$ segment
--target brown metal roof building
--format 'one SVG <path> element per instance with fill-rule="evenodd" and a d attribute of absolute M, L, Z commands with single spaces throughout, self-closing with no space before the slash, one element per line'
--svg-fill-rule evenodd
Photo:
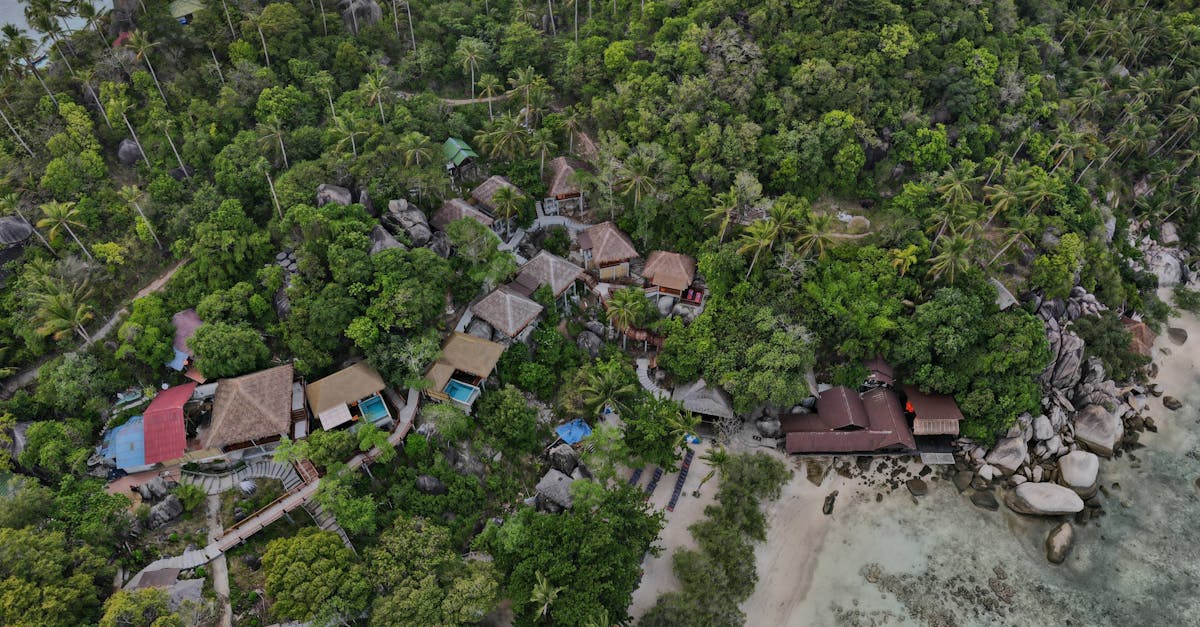
<path fill-rule="evenodd" d="M 491 228 L 494 223 L 494 219 L 480 211 L 463 199 L 448 199 L 433 215 L 430 219 L 430 223 L 434 228 L 444 231 L 451 222 L 465 218 L 475 219 L 486 227 Z"/>
<path fill-rule="evenodd" d="M 543 310 L 541 305 L 506 286 L 501 286 L 470 308 L 471 312 L 508 337 L 515 338 L 532 323 Z"/>
<path fill-rule="evenodd" d="M 671 295 L 678 296 L 692 284 L 695 276 L 696 262 L 692 257 L 678 253 L 666 251 L 653 251 L 649 254 L 642 273 L 643 277 L 652 285 L 658 287 L 660 291 Z"/>
<path fill-rule="evenodd" d="M 888 388 L 876 388 L 861 395 L 840 385 L 821 393 L 817 401 L 818 414 L 791 415 L 781 417 L 781 424 L 785 434 L 785 449 L 790 453 L 858 453 L 911 450 L 915 449 L 915 442 L 906 422 L 898 397 Z"/>
<path fill-rule="evenodd" d="M 937 435 L 948 435 L 957 436 L 963 416 L 953 397 L 941 394 L 927 394 L 920 391 L 916 386 L 906 385 L 903 390 L 907 399 L 906 410 L 914 413 L 913 428 L 914 434 L 922 436 Z"/>
<path fill-rule="evenodd" d="M 211 423 L 201 437 L 202 447 L 230 450 L 273 441 L 290 432 L 291 422 L 293 369 L 290 363 L 236 378 L 221 380 L 217 386 L 213 406 Z"/>
<path fill-rule="evenodd" d="M 880 356 L 863 361 L 863 366 L 867 369 L 868 373 L 867 382 L 890 386 L 894 383 L 894 368 L 889 364 Z"/>

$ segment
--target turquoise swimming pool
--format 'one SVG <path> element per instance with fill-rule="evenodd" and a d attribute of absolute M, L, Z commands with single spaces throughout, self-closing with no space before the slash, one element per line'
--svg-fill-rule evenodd
<path fill-rule="evenodd" d="M 454 400 L 464 404 L 469 404 L 473 401 L 474 395 L 478 392 L 478 388 L 453 379 L 451 379 L 444 388 L 444 392 Z"/>
<path fill-rule="evenodd" d="M 373 423 L 389 418 L 390 415 L 385 405 L 383 400 L 379 394 L 375 394 L 360 402 L 359 409 L 363 417 L 367 420 Z"/>

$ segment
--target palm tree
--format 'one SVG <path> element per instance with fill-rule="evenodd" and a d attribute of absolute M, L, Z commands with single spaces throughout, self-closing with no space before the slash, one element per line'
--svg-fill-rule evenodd
<path fill-rule="evenodd" d="M 996 253 L 987 263 L 988 267 L 993 264 L 1013 245 L 1022 241 L 1029 246 L 1033 246 L 1032 242 L 1022 230 L 1014 228 L 1005 229 L 1008 236 L 1004 244 L 1000 247 Z"/>
<path fill-rule="evenodd" d="M 90 306 L 85 300 L 91 293 L 84 285 L 73 289 L 60 286 L 56 289 L 37 297 L 38 306 L 33 316 L 34 322 L 39 326 L 35 329 L 40 335 L 51 336 L 56 340 L 61 340 L 72 333 L 78 333 L 88 345 L 93 342 L 84 325 L 94 317 Z"/>
<path fill-rule="evenodd" d="M 628 194 L 632 193 L 634 200 L 634 210 L 638 208 L 641 198 L 645 195 L 653 194 L 657 188 L 657 183 L 654 170 L 655 163 L 640 150 L 635 150 L 619 168 L 620 187 L 624 193 Z"/>
<path fill-rule="evenodd" d="M 453 56 L 455 62 L 462 66 L 464 73 L 470 73 L 470 88 L 471 100 L 475 99 L 475 74 L 478 68 L 478 64 L 488 56 L 489 48 L 484 41 L 474 37 L 465 37 L 460 39 Z"/>
<path fill-rule="evenodd" d="M 33 56 L 35 51 L 34 42 L 25 34 L 23 30 L 12 24 L 5 24 L 0 29 L 5 38 L 5 50 L 14 57 L 21 59 L 24 63 L 23 67 L 32 73 L 57 108 L 59 104 L 54 94 L 49 89 L 37 68 Z"/>
<path fill-rule="evenodd" d="M 973 198 L 975 184 L 981 181 L 983 177 L 974 175 L 975 166 L 972 162 L 966 165 L 960 163 L 953 166 L 941 175 L 934 188 L 936 192 L 940 194 L 943 203 L 959 206 L 969 203 Z"/>
<path fill-rule="evenodd" d="M 1061 165 L 1065 162 L 1073 166 L 1078 155 L 1086 146 L 1086 134 L 1080 133 L 1067 130 L 1060 133 L 1055 143 L 1051 146 L 1050 151 L 1053 154 L 1059 154 L 1049 174 L 1053 175 Z"/>
<path fill-rule="evenodd" d="M 92 86 L 91 81 L 95 76 L 95 72 L 94 68 L 87 68 L 75 74 L 76 79 L 85 87 L 102 114 L 107 127 L 112 128 L 112 125 L 107 110 L 99 98 L 98 94 Z"/>
<path fill-rule="evenodd" d="M 535 571 L 536 583 L 532 589 L 531 594 L 530 602 L 539 606 L 539 617 L 543 619 L 547 617 L 551 606 L 555 601 L 557 596 L 565 587 L 556 587 L 552 586 L 547 578 L 539 571 Z"/>
<path fill-rule="evenodd" d="M 705 218 L 709 221 L 719 222 L 719 243 L 722 243 L 727 231 L 733 220 L 734 213 L 738 206 L 736 197 L 732 191 L 722 192 L 715 195 L 713 201 L 714 205 Z"/>
<path fill-rule="evenodd" d="M 766 219 L 756 221 L 749 226 L 743 233 L 741 237 L 742 244 L 738 250 L 739 254 L 745 254 L 753 250 L 752 260 L 746 275 L 746 280 L 751 275 L 761 252 L 772 247 L 779 234 L 778 224 Z"/>
<path fill-rule="evenodd" d="M 519 213 L 521 206 L 521 196 L 514 187 L 505 185 L 497 189 L 492 198 L 492 204 L 494 205 L 497 216 L 501 221 L 506 237 L 511 229 L 511 223 L 514 217 Z"/>
<path fill-rule="evenodd" d="M 110 43 L 99 27 L 98 20 L 102 14 L 101 10 L 87 0 L 77 0 L 74 5 L 78 16 L 86 21 L 101 40 L 102 44 L 104 48 L 110 48 Z"/>
<path fill-rule="evenodd" d="M 108 104 L 108 108 L 112 115 L 119 117 L 124 121 L 143 159 L 149 167 L 150 163 L 136 132 L 127 116 L 130 106 L 128 101 L 122 95 L 121 97 L 110 99 Z"/>
<path fill-rule="evenodd" d="M 677 410 L 672 412 L 666 422 L 666 430 L 668 435 L 671 439 L 675 448 L 682 447 L 686 441 L 687 436 L 695 433 L 701 421 L 697 415 L 690 411 L 686 411 L 681 406 L 677 406 Z"/>
<path fill-rule="evenodd" d="M 389 90 L 386 78 L 381 71 L 376 71 L 366 76 L 360 88 L 361 93 L 366 97 L 368 106 L 377 105 L 381 119 L 381 123 L 385 125 L 387 124 L 383 106 L 385 98 Z"/>
<path fill-rule="evenodd" d="M 158 237 L 151 224 L 140 205 L 141 191 L 136 185 L 128 185 L 121 187 L 118 191 L 118 196 L 130 206 L 134 208 L 149 231 L 153 238 L 160 251 L 163 247 Z"/>
<path fill-rule="evenodd" d="M 625 332 L 637 324 L 645 312 L 645 296 L 637 287 L 616 290 L 606 304 L 607 319 L 613 327 L 622 332 L 623 348 L 627 347 L 627 336 Z"/>
<path fill-rule="evenodd" d="M 525 105 L 525 127 L 531 127 L 532 106 L 534 99 L 545 92 L 548 87 L 544 77 L 536 73 L 532 67 L 527 67 L 517 70 L 515 75 L 508 80 L 511 88 L 508 92 L 510 96 L 519 96 Z"/>
<path fill-rule="evenodd" d="M 260 143 L 271 144 L 277 144 L 282 157 L 285 169 L 290 167 L 286 151 L 286 147 L 284 141 L 285 129 L 277 117 L 273 115 L 268 117 L 259 124 L 260 130 L 263 134 L 259 139 Z"/>
<path fill-rule="evenodd" d="M 139 61 L 144 61 L 154 81 L 158 91 L 164 103 L 168 102 L 166 98 L 154 68 L 150 59 L 149 52 L 152 48 L 157 46 L 158 42 L 152 42 L 144 32 L 137 28 L 131 35 L 125 45 L 135 51 L 135 59 Z"/>
<path fill-rule="evenodd" d="M 36 223 L 39 228 L 47 228 L 50 240 L 57 240 L 63 229 L 67 232 L 90 260 L 95 261 L 91 254 L 77 236 L 71 226 L 80 227 L 85 226 L 78 220 L 79 214 L 74 201 L 67 202 L 52 201 L 39 205 L 44 217 Z"/>
<path fill-rule="evenodd" d="M 16 214 L 31 228 L 33 232 L 42 243 L 53 255 L 57 256 L 54 250 L 49 243 L 41 233 L 30 221 L 23 211 L 23 198 L 19 192 L 10 192 L 0 196 L 0 215 Z"/>
<path fill-rule="evenodd" d="M 54 16 L 44 12 L 37 12 L 31 15 L 29 11 L 37 5 L 31 4 L 26 7 L 27 23 L 35 30 L 46 34 L 40 41 L 44 44 L 51 44 L 46 47 L 48 59 L 49 52 L 57 48 L 61 59 L 66 65 L 70 73 L 74 74 L 74 69 L 64 51 L 59 38 L 61 30 L 57 20 Z"/>
<path fill-rule="evenodd" d="M 984 187 L 985 201 L 991 204 L 991 215 L 994 216 L 1006 212 L 1014 207 L 1019 203 L 1019 199 L 1016 193 L 1008 185 L 997 182 L 997 184 Z"/>
<path fill-rule="evenodd" d="M 544 169 L 547 155 L 557 149 L 557 147 L 548 129 L 542 129 L 533 135 L 529 147 L 532 154 L 539 157 L 539 178 L 544 178 Z"/>
<path fill-rule="evenodd" d="M 524 152 L 529 138 L 529 133 L 514 114 L 503 114 L 475 135 L 475 139 L 478 144 L 493 157 L 511 159 Z"/>
<path fill-rule="evenodd" d="M 697 491 L 717 473 L 720 473 L 723 479 L 732 457 L 724 447 L 720 446 L 715 446 L 710 448 L 703 454 L 699 457 L 710 467 L 710 470 L 697 486 Z"/>
<path fill-rule="evenodd" d="M 890 249 L 891 264 L 899 271 L 899 274 L 902 278 L 912 266 L 917 262 L 919 248 L 915 244 L 911 244 L 903 249 Z"/>
<path fill-rule="evenodd" d="M 26 142 L 3 109 L 3 107 L 0 107 L 0 117 L 13 135 L 17 142 L 27 153 L 31 157 L 35 156 L 34 152 Z M 0 58 L 0 73 L 6 75 L 0 79 L 3 83 L 3 87 L 6 91 L 9 86 L 8 79 L 8 74 L 10 69 L 6 59 Z"/>
<path fill-rule="evenodd" d="M 583 627 L 617 627 L 615 623 L 610 619 L 607 608 L 601 608 L 598 615 L 594 617 L 589 616 L 583 624 Z"/>
<path fill-rule="evenodd" d="M 767 219 L 773 222 L 778 229 L 778 235 L 786 240 L 797 236 L 802 232 L 803 226 L 806 221 L 806 204 L 802 206 L 796 203 L 780 199 L 769 208 Z"/>
<path fill-rule="evenodd" d="M 796 241 L 799 246 L 799 251 L 802 256 L 808 256 L 815 250 L 818 259 L 824 259 L 828 249 L 834 244 L 833 230 L 834 222 L 832 216 L 823 213 L 811 215 L 804 225 L 800 234 L 796 237 Z"/>
<path fill-rule="evenodd" d="M 334 117 L 331 130 L 338 139 L 334 147 L 341 152 L 348 141 L 352 148 L 352 154 L 357 158 L 357 151 L 355 138 L 366 134 L 357 128 L 354 118 L 349 116 Z"/>
<path fill-rule="evenodd" d="M 265 158 L 261 157 L 255 163 L 253 168 L 264 175 L 267 181 L 274 206 L 280 219 L 283 220 L 283 214 L 273 182 L 271 175 L 271 169 L 270 165 Z"/>
<path fill-rule="evenodd" d="M 489 115 L 489 121 L 494 120 L 493 107 L 493 99 L 502 92 L 500 92 L 501 85 L 499 79 L 494 75 L 485 73 L 480 76 L 477 85 L 480 91 L 479 96 L 487 100 Z"/>
<path fill-rule="evenodd" d="M 313 89 L 327 96 L 327 101 L 330 107 L 332 118 L 338 118 L 332 97 L 332 92 L 335 82 L 331 74 L 327 71 L 321 70 L 305 78 L 305 84 L 311 89 Z"/>
<path fill-rule="evenodd" d="M 606 407 L 610 408 L 619 414 L 628 408 L 624 400 L 633 396 L 638 388 L 636 383 L 626 381 L 623 377 L 620 369 L 598 366 L 585 369 L 586 375 L 584 383 L 579 387 L 585 410 L 591 416 L 599 416 Z"/>
<path fill-rule="evenodd" d="M 945 276 L 948 282 L 953 284 L 958 276 L 969 269 L 971 262 L 971 256 L 974 246 L 974 241 L 965 236 L 952 233 L 946 239 L 948 240 L 942 248 L 940 253 L 929 260 L 930 264 L 929 275 L 935 279 Z"/>
<path fill-rule="evenodd" d="M 1038 209 L 1044 202 L 1061 199 L 1063 196 L 1060 190 L 1061 186 L 1058 181 L 1039 169 L 1029 181 L 1017 191 L 1031 211 Z"/>
<path fill-rule="evenodd" d="M 184 177 L 190 180 L 191 176 L 189 169 L 184 163 L 170 133 L 172 122 L 168 119 L 162 123 L 161 128 L 171 150 L 176 159 L 180 170 Z"/>
<path fill-rule="evenodd" d="M 399 139 L 399 148 L 404 158 L 405 165 L 414 165 L 421 167 L 423 159 L 427 161 L 433 159 L 435 152 L 435 146 L 429 137 L 421 133 L 413 131 L 406 134 Z"/>

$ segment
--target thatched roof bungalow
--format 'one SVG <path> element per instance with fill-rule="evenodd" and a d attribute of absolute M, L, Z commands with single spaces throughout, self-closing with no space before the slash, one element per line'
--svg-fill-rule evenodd
<path fill-rule="evenodd" d="M 485 321 L 495 329 L 510 338 L 517 338 L 543 311 L 542 305 L 522 295 L 508 286 L 501 286 L 492 292 L 470 308 L 473 315 Z"/>
<path fill-rule="evenodd" d="M 390 422 L 391 417 L 380 393 L 387 387 L 380 374 L 366 362 L 359 362 L 305 386 L 305 392 L 310 410 L 319 420 L 323 429 L 329 430 L 364 417 L 377 424 Z"/>
<path fill-rule="evenodd" d="M 484 213 L 463 199 L 454 198 L 445 201 L 441 207 L 436 211 L 430 219 L 430 223 L 434 228 L 444 231 L 451 222 L 461 219 L 468 218 L 474 219 L 486 227 L 491 228 L 495 222 L 493 218 Z"/>
<path fill-rule="evenodd" d="M 683 293 L 694 281 L 696 269 L 696 262 L 692 257 L 680 253 L 665 251 L 652 251 L 647 258 L 642 274 L 648 285 L 656 288 L 661 293 L 676 297 L 680 297 Z"/>
<path fill-rule="evenodd" d="M 491 374 L 505 349 L 504 345 L 456 331 L 443 344 L 441 356 L 426 373 L 425 378 L 429 385 L 425 391 L 428 396 L 437 400 L 452 401 L 468 410 L 481 391 L 482 384 Z"/>
<path fill-rule="evenodd" d="M 235 378 L 220 380 L 214 398 L 211 423 L 200 437 L 203 448 L 230 451 L 277 441 L 281 436 L 289 433 L 291 424 L 293 369 L 291 363 Z"/>
<path fill-rule="evenodd" d="M 731 396 L 723 389 L 719 387 L 709 386 L 703 378 L 694 382 L 677 386 L 673 390 L 671 398 L 675 401 L 681 403 L 684 409 L 708 418 L 721 418 L 730 419 L 734 417 L 734 410 Z"/>
<path fill-rule="evenodd" d="M 559 298 L 570 289 L 574 287 L 577 281 L 584 273 L 584 269 L 567 260 L 543 250 L 536 255 L 523 266 L 508 288 L 524 296 L 528 296 L 543 285 L 549 286 L 555 297 Z"/>
<path fill-rule="evenodd" d="M 598 270 L 601 280 L 605 280 L 629 276 L 629 261 L 640 257 L 630 238 L 610 220 L 587 228 L 579 234 L 578 241 L 587 268 Z"/>
<path fill-rule="evenodd" d="M 516 192 L 519 196 L 524 196 L 524 193 L 506 178 L 498 175 L 493 175 L 478 186 L 471 192 L 471 200 L 477 207 L 481 207 L 489 214 L 495 216 L 497 207 L 493 200 L 496 192 L 503 188 L 510 188 Z"/>

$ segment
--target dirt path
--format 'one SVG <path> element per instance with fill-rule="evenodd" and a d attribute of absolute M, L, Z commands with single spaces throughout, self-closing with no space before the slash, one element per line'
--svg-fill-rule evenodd
<path fill-rule="evenodd" d="M 230 592 L 227 563 L 225 555 L 223 553 L 211 562 L 210 572 L 214 588 L 221 606 L 220 627 L 232 627 L 232 609 L 230 603 Z M 220 501 L 220 495 L 212 494 L 207 497 L 207 516 L 208 536 L 209 542 L 214 542 L 221 538 L 224 531 L 219 519 Z"/>
<path fill-rule="evenodd" d="M 475 104 L 486 104 L 490 102 L 501 102 L 508 99 L 509 95 L 506 93 L 486 98 L 465 98 L 461 99 L 447 98 L 439 98 L 444 104 L 451 107 Z M 407 98 L 413 95 L 401 91 L 401 97 Z"/>
<path fill-rule="evenodd" d="M 42 356 L 31 366 L 6 379 L 0 387 L 0 399 L 9 399 L 16 391 L 33 383 L 36 379 L 39 370 L 47 362 L 60 353 L 56 352 Z M 161 291 L 178 270 L 190 260 L 185 259 L 177 263 L 167 271 L 138 291 L 130 301 L 138 299 L 155 292 Z M 109 334 L 128 313 L 128 303 L 113 313 L 104 324 L 92 336 L 92 343 L 100 342 Z M 73 350 L 79 350 L 77 345 Z"/>

